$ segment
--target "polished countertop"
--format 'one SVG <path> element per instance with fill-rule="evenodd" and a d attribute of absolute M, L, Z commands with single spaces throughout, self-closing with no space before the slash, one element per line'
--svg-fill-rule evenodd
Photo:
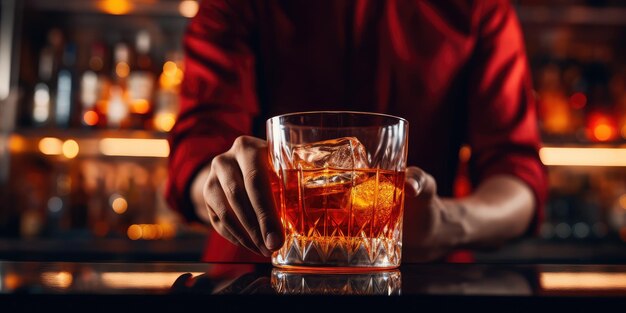
<path fill-rule="evenodd" d="M 0 261 L 0 307 L 10 307 L 10 311 L 35 311 L 55 308 L 64 311 L 113 311 L 121 306 L 129 311 L 150 312 L 164 309 L 176 311 L 180 306 L 203 305 L 212 306 L 211 312 L 227 308 L 227 311 L 247 310 L 264 305 L 299 305 L 298 311 L 318 311 L 330 302 L 338 306 L 346 305 L 367 308 L 382 308 L 392 305 L 416 309 L 423 305 L 435 305 L 439 308 L 463 308 L 468 305 L 482 305 L 482 311 L 506 305 L 507 311 L 525 311 L 548 307 L 581 309 L 587 306 L 594 309 L 609 306 L 626 305 L 626 265 L 508 264 L 404 264 L 396 270 L 338 274 L 287 271 L 264 264 L 239 263 L 235 264 L 159 262 L 140 263 L 45 262 Z"/>

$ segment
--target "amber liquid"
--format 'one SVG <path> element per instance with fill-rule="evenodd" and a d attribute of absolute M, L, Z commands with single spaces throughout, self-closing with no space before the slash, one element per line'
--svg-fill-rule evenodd
<path fill-rule="evenodd" d="M 274 265 L 286 267 L 310 266 L 327 268 L 340 267 L 366 267 L 392 268 L 399 265 L 400 256 L 404 183 L 404 172 L 370 169 L 345 170 L 328 168 L 313 170 L 285 170 L 274 176 L 272 186 L 275 202 L 280 211 L 281 220 L 285 232 L 286 244 L 271 257 Z"/>

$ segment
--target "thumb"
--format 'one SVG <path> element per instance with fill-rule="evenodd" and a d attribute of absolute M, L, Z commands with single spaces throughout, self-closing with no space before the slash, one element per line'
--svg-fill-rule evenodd
<path fill-rule="evenodd" d="M 435 178 L 418 167 L 412 166 L 407 168 L 406 173 L 405 185 L 406 193 L 409 196 L 414 197 L 422 199 L 426 199 L 436 195 L 437 189 Z"/>

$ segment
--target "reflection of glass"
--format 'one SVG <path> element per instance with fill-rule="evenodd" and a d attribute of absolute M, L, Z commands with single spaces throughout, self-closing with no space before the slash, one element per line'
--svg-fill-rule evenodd
<path fill-rule="evenodd" d="M 398 270 L 355 273 L 342 274 L 338 273 L 330 273 L 296 272 L 274 268 L 272 271 L 271 283 L 274 290 L 279 294 L 305 294 L 318 295 L 322 294 L 335 295 L 401 295 L 401 272 Z"/>
<path fill-rule="evenodd" d="M 310 112 L 283 115 L 269 119 L 267 125 L 270 163 L 272 174 L 272 187 L 285 232 L 286 244 L 272 256 L 272 264 L 283 267 L 305 267 L 329 270 L 364 268 L 393 268 L 399 266 L 401 257 L 402 209 L 404 186 L 404 172 L 406 167 L 408 123 L 403 119 L 386 115 L 350 112 Z"/>

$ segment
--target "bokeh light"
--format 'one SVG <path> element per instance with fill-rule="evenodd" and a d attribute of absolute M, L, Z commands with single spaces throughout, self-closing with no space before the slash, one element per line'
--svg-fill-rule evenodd
<path fill-rule="evenodd" d="M 590 113 L 587 126 L 588 135 L 589 139 L 596 141 L 603 142 L 610 141 L 614 139 L 618 135 L 617 130 L 616 123 L 610 115 L 596 112 L 597 113 Z"/>
<path fill-rule="evenodd" d="M 154 124 L 155 128 L 160 131 L 167 132 L 168 132 L 172 129 L 175 124 L 176 120 L 176 114 L 172 113 L 158 113 L 155 117 Z"/>
<path fill-rule="evenodd" d="M 197 1 L 193 0 L 184 0 L 180 2 L 178 9 L 179 9 L 179 13 L 184 17 L 190 18 L 194 17 L 197 13 L 199 9 L 199 5 Z"/>
<path fill-rule="evenodd" d="M 127 234 L 128 238 L 132 240 L 136 240 L 141 239 L 142 235 L 142 227 L 136 224 L 132 224 L 134 225 L 130 225 L 127 230 Z"/>
<path fill-rule="evenodd" d="M 69 139 L 64 142 L 62 146 L 62 151 L 64 156 L 69 159 L 73 159 L 74 158 L 78 155 L 79 151 L 79 146 L 77 142 L 75 140 Z"/>
<path fill-rule="evenodd" d="M 125 78 L 129 75 L 130 71 L 130 67 L 129 67 L 128 63 L 124 62 L 120 62 L 116 64 L 115 71 L 117 76 L 121 78 Z"/>
<path fill-rule="evenodd" d="M 149 112 L 150 108 L 150 104 L 148 100 L 144 99 L 136 99 L 131 102 L 131 107 L 130 105 L 131 112 L 141 114 L 145 114 Z"/>
<path fill-rule="evenodd" d="M 126 199 L 118 195 L 115 195 L 111 203 L 112 210 L 117 214 L 123 214 L 127 211 L 128 207 L 128 204 Z"/>
<path fill-rule="evenodd" d="M 38 147 L 41 152 L 46 155 L 60 155 L 62 152 L 62 147 L 63 143 L 60 139 L 52 137 L 44 137 L 46 138 L 42 138 L 39 142 Z"/>
<path fill-rule="evenodd" d="M 97 125 L 99 121 L 99 117 L 97 113 L 95 111 L 91 110 L 88 111 L 83 114 L 83 120 L 84 124 L 89 126 L 93 126 Z"/>
<path fill-rule="evenodd" d="M 70 272 L 66 271 L 61 271 L 57 272 L 43 272 L 41 275 L 41 280 L 44 285 L 48 287 L 66 289 L 71 286 L 73 280 L 73 276 Z"/>
<path fill-rule="evenodd" d="M 133 8 L 132 3 L 128 0 L 101 0 L 98 4 L 99 9 L 106 13 L 116 15 L 121 15 L 128 14 Z"/>

